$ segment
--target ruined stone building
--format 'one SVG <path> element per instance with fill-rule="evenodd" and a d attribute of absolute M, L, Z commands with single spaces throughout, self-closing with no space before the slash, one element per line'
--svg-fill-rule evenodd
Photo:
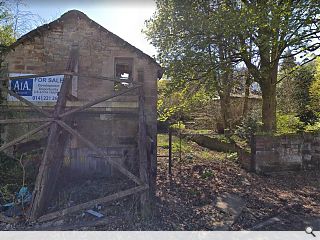
<path fill-rule="evenodd" d="M 143 86 L 145 98 L 144 111 L 146 116 L 147 134 L 151 142 L 149 164 L 150 175 L 155 176 L 156 170 L 156 153 L 157 113 L 156 109 L 157 97 L 157 80 L 162 76 L 162 69 L 155 60 L 138 49 L 92 20 L 81 11 L 73 10 L 64 14 L 57 20 L 39 27 L 26 34 L 15 42 L 5 60 L 10 77 L 25 74 L 48 74 L 48 77 L 41 77 L 28 81 L 32 86 L 23 83 L 11 82 L 11 89 L 15 88 L 25 97 L 39 106 L 49 111 L 53 109 L 57 95 L 68 60 L 69 53 L 72 46 L 77 46 L 79 50 L 79 63 L 77 67 L 78 77 L 72 79 L 72 86 L 67 97 L 66 109 L 82 105 L 89 101 L 109 93 L 110 95 L 127 87 L 132 82 L 140 82 Z M 135 171 L 137 159 L 138 105 L 138 89 L 98 104 L 85 111 L 79 113 L 73 120 L 73 126 L 84 136 L 108 153 L 110 157 L 120 162 L 128 168 Z M 113 176 L 113 169 L 102 159 L 97 157 L 79 141 L 71 137 L 69 141 L 65 155 L 64 166 L 75 174 L 91 174 L 107 176 Z M 9 109 L 13 110 L 22 114 L 30 114 L 30 108 L 11 97 L 7 97 Z M 9 139 L 19 135 L 16 128 L 8 127 L 6 135 Z M 126 83 L 107 81 L 107 78 L 124 80 Z M 43 94 L 37 94 L 38 89 Z"/>

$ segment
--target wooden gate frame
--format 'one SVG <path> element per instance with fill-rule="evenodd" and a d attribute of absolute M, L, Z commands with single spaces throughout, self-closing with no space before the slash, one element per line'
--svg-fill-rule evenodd
<path fill-rule="evenodd" d="M 67 71 L 62 73 L 51 73 L 27 76 L 33 78 L 60 74 L 64 74 L 64 80 L 61 86 L 54 112 L 51 114 L 33 103 L 23 98 L 13 91 L 2 87 L 1 89 L 5 91 L 25 104 L 45 116 L 44 118 L 14 119 L 10 119 L 0 120 L 0 124 L 12 124 L 45 122 L 44 124 L 5 144 L 0 147 L 0 152 L 18 143 L 32 135 L 48 127 L 49 131 L 48 142 L 43 157 L 37 178 L 29 215 L 29 220 L 41 222 L 52 220 L 59 217 L 82 210 L 86 209 L 95 205 L 110 202 L 134 194 L 140 193 L 141 212 L 143 217 L 147 217 L 150 213 L 150 206 L 148 190 L 149 188 L 149 179 L 147 169 L 148 162 L 147 135 L 144 108 L 143 71 L 138 72 L 138 82 L 129 82 L 133 85 L 120 92 L 102 96 L 74 109 L 63 111 L 66 104 L 66 99 L 71 81 L 73 77 L 85 77 L 117 82 L 125 82 L 118 79 L 108 77 L 81 75 L 77 73 L 78 57 L 78 46 L 72 46 Z M 100 198 L 80 204 L 51 213 L 43 215 L 51 196 L 48 198 L 42 194 L 37 198 L 39 191 L 48 189 L 47 185 L 41 185 L 44 181 L 48 181 L 48 176 L 42 176 L 46 170 L 50 170 L 46 162 L 47 158 L 54 158 L 57 154 L 62 158 L 65 148 L 61 149 L 62 155 L 52 150 L 60 144 L 57 142 L 51 142 L 62 136 L 61 130 L 77 138 L 100 157 L 104 159 L 128 178 L 134 182 L 137 186 Z M 140 177 L 136 176 L 115 160 L 108 158 L 107 153 L 100 149 L 93 143 L 83 136 L 76 130 L 70 126 L 65 122 L 74 114 L 83 111 L 99 103 L 127 93 L 135 89 L 139 89 L 139 132 L 138 140 L 139 162 L 139 169 Z M 10 77 L 0 79 L 0 81 L 5 81 L 25 78 L 25 75 L 20 77 Z M 59 174 L 59 163 L 56 173 Z M 54 185 L 49 187 L 55 189 L 55 180 Z M 13 220 L 6 217 L 8 222 Z M 62 159 L 57 160 L 62 161 Z"/>

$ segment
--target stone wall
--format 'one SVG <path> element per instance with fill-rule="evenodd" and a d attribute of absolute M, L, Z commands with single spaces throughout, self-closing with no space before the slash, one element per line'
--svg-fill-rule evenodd
<path fill-rule="evenodd" d="M 254 168 L 256 172 L 271 172 L 297 170 L 320 169 L 320 133 L 302 133 L 300 134 L 294 134 L 279 136 L 255 136 L 255 139 L 252 153 L 254 154 Z"/>

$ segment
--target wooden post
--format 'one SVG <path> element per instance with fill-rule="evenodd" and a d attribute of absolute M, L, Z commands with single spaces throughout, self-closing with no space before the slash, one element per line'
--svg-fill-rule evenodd
<path fill-rule="evenodd" d="M 253 133 L 250 138 L 251 155 L 250 160 L 250 171 L 255 172 L 256 162 L 255 163 L 256 159 L 255 157 L 256 155 L 256 141 L 255 136 Z"/>
<path fill-rule="evenodd" d="M 148 164 L 147 139 L 147 135 L 146 122 L 144 110 L 144 94 L 143 85 L 139 89 L 139 131 L 138 140 L 139 162 L 139 168 L 140 178 L 143 183 L 149 186 Z M 150 195 L 149 191 L 141 192 L 140 200 L 141 214 L 143 218 L 147 218 L 151 216 L 150 201 Z M 138 70 L 138 81 L 143 84 L 144 79 L 144 73 L 142 70 Z"/>
<path fill-rule="evenodd" d="M 170 126 L 169 127 L 169 153 L 168 157 L 169 157 L 168 167 L 168 171 L 169 175 L 172 175 L 172 130 Z"/>
<path fill-rule="evenodd" d="M 62 165 L 68 134 L 55 122 L 53 122 L 49 130 L 48 140 L 46 149 L 43 156 L 43 159 L 40 166 L 38 175 L 36 180 L 35 187 L 33 194 L 33 197 L 30 208 L 30 220 L 34 220 L 43 214 L 46 209 L 48 203 L 51 198 L 54 191 L 57 179 L 58 179 L 59 171 Z M 70 87 L 71 83 L 72 76 L 69 75 L 64 78 L 58 97 L 53 116 L 54 118 L 58 118 L 60 114 L 64 108 L 66 104 L 66 97 Z M 77 46 L 72 46 L 70 57 L 67 68 L 67 71 L 73 71 L 75 68 L 78 62 L 79 51 Z"/>

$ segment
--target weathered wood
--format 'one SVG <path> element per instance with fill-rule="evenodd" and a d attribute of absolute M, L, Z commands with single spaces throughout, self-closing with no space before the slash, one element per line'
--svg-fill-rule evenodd
<path fill-rule="evenodd" d="M 2 151 L 18 143 L 32 135 L 38 132 L 47 127 L 52 123 L 50 122 L 48 123 L 46 123 L 34 129 L 19 137 L 10 142 L 5 144 L 0 147 L 0 151 Z"/>
<path fill-rule="evenodd" d="M 8 92 L 8 93 L 16 98 L 30 107 L 36 110 L 44 115 L 48 117 L 51 117 L 50 113 L 47 112 L 40 108 L 40 107 L 25 99 L 13 91 L 8 89 L 3 88 L 4 91 Z"/>
<path fill-rule="evenodd" d="M 131 111 L 126 111 L 122 110 L 118 111 L 110 110 L 112 111 L 102 110 L 106 108 L 104 107 L 99 107 L 95 108 L 91 108 L 84 110 L 83 110 L 80 112 L 75 113 L 75 116 L 86 114 L 90 115 L 91 114 L 106 114 L 125 115 L 137 116 L 138 115 L 138 111 L 135 109 Z M 2 109 L 1 112 L 4 113 L 16 113 L 17 111 L 21 112 L 34 113 L 36 112 L 32 109 L 28 108 L 23 107 L 25 108 L 14 107 L 10 106 L 10 109 Z M 53 112 L 53 108 L 42 108 L 49 112 Z M 66 107 L 65 110 L 67 111 L 75 109 L 71 107 Z M 1 108 L 1 104 L 0 106 Z"/>
<path fill-rule="evenodd" d="M 142 181 L 129 171 L 126 169 L 119 163 L 118 162 L 108 158 L 108 155 L 102 150 L 95 146 L 92 142 L 88 140 L 84 137 L 61 120 L 55 120 L 57 123 L 71 134 L 76 137 L 81 141 L 89 148 L 92 150 L 100 156 L 107 159 L 105 160 L 111 165 L 116 168 L 122 173 L 126 176 L 131 180 L 140 185 L 142 184 Z"/>
<path fill-rule="evenodd" d="M 140 186 L 139 186 L 126 190 L 115 193 L 102 198 L 100 198 L 84 203 L 55 212 L 51 213 L 41 216 L 38 220 L 39 222 L 43 222 L 55 219 L 56 218 L 65 216 L 65 215 L 90 208 L 96 205 L 97 204 L 102 204 L 116 200 L 124 197 L 144 191 L 148 189 L 148 186 L 144 185 Z"/>
<path fill-rule="evenodd" d="M 0 222 L 8 223 L 9 224 L 13 224 L 17 222 L 14 218 L 4 216 L 4 215 L 0 213 Z"/>
<path fill-rule="evenodd" d="M 172 130 L 170 126 L 169 128 L 169 149 L 168 160 L 169 158 L 168 167 L 168 171 L 169 175 L 172 175 Z"/>
<path fill-rule="evenodd" d="M 124 82 L 128 83 L 137 84 L 139 83 L 133 81 L 127 80 L 121 80 L 118 78 L 110 77 L 106 77 L 94 75 L 89 75 L 81 74 L 74 72 L 66 71 L 63 71 L 59 72 L 53 73 L 35 74 L 22 76 L 10 77 L 0 78 L 0 81 L 16 80 L 28 78 L 34 78 L 50 76 L 61 75 L 70 75 L 83 78 L 90 78 L 108 81 L 114 82 L 118 82 L 120 83 Z"/>
<path fill-rule="evenodd" d="M 61 118 L 63 118 L 75 113 L 79 112 L 84 110 L 101 102 L 111 99 L 115 97 L 120 96 L 137 88 L 139 87 L 137 86 L 133 86 L 135 87 L 132 87 L 120 92 L 98 98 L 85 104 L 82 106 L 69 111 L 63 113 L 58 116 Z"/>
<path fill-rule="evenodd" d="M 53 118 L 30 118 L 28 119 L 8 119 L 0 120 L 0 124 L 13 124 L 28 123 L 32 123 L 45 122 L 49 122 L 53 121 Z"/>
<path fill-rule="evenodd" d="M 28 78 L 34 78 L 50 76 L 61 75 L 73 75 L 73 73 L 71 72 L 66 71 L 62 71 L 60 72 L 50 73 L 36 74 L 21 76 L 10 77 L 0 78 L 0 82 L 1 81 L 16 80 Z"/>
<path fill-rule="evenodd" d="M 51 199 L 59 174 L 59 172 L 63 162 L 63 158 L 67 141 L 68 135 L 55 121 L 51 126 L 49 130 L 48 138 L 47 147 L 44 153 L 42 162 L 41 163 L 36 181 L 31 204 L 30 209 L 30 214 L 29 216 L 30 220 L 34 220 L 41 216 L 45 210 L 47 205 Z M 54 118 L 57 118 L 64 108 L 66 104 L 67 99 L 66 98 L 68 92 L 71 84 L 71 80 L 72 76 L 69 75 L 64 77 L 64 81 L 62 83 L 53 115 Z M 69 63 L 68 61 L 67 71 L 74 71 L 76 65 L 77 65 L 79 57 L 79 50 L 77 46 L 72 46 L 70 54 Z"/>
<path fill-rule="evenodd" d="M 135 84 L 135 85 L 139 83 L 129 80 L 121 80 L 118 78 L 110 77 L 106 77 L 94 75 L 86 75 L 77 73 L 73 73 L 73 75 L 78 77 L 85 78 L 90 78 L 102 80 L 108 81 L 121 83 L 123 82 Z"/>
<path fill-rule="evenodd" d="M 35 228 L 31 227 L 29 228 L 31 229 L 25 228 L 22 230 L 26 231 L 30 230 L 43 231 L 61 231 L 74 230 L 78 231 L 82 229 L 82 228 L 86 228 L 87 231 L 89 227 L 90 228 L 102 226 L 106 226 L 111 224 L 115 224 L 117 222 L 122 222 L 124 216 L 118 216 L 120 215 L 114 216 L 110 216 L 108 215 L 107 217 L 100 220 L 96 220 L 92 221 L 92 220 L 77 222 L 72 222 L 68 224 L 64 222 L 61 223 L 56 225 L 54 221 L 53 224 L 48 226 L 48 224 L 43 224 L 44 226 L 39 225 L 41 226 Z"/>
<path fill-rule="evenodd" d="M 146 122 L 144 110 L 144 92 L 143 87 L 142 85 L 139 89 L 139 124 L 138 141 L 139 163 L 139 172 L 141 181 L 145 184 L 149 186 L 148 164 L 147 139 L 147 135 Z M 141 210 L 141 214 L 143 218 L 148 218 L 151 214 L 149 194 L 148 192 L 143 192 L 140 197 Z M 138 70 L 138 78 L 139 82 L 143 83 L 144 79 L 144 72 L 140 70 L 139 72 Z"/>
<path fill-rule="evenodd" d="M 251 154 L 250 161 L 250 170 L 251 172 L 255 172 L 256 168 L 256 138 L 254 134 L 251 134 L 250 141 Z"/>

